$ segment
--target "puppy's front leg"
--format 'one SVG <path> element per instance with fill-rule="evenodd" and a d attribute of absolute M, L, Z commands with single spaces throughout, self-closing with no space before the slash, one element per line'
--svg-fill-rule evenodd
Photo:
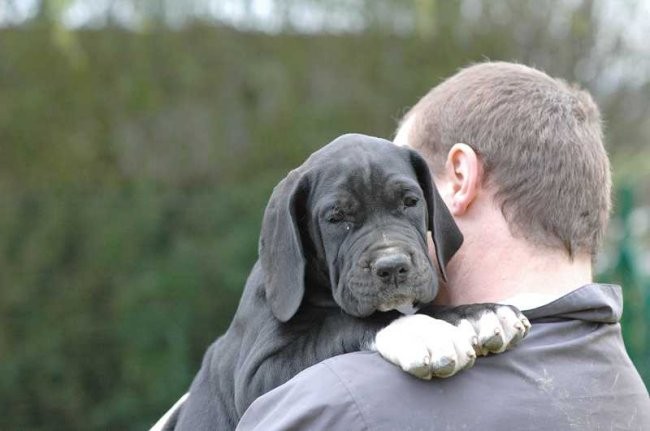
<path fill-rule="evenodd" d="M 530 323 L 523 313 L 514 306 L 490 303 L 481 303 L 450 307 L 431 307 L 420 311 L 435 318 L 444 320 L 458 327 L 470 336 L 476 337 L 475 342 L 476 354 L 484 356 L 491 353 L 501 353 L 517 345 L 528 333 L 531 327 Z"/>
<path fill-rule="evenodd" d="M 472 343 L 474 338 L 462 329 L 445 321 L 420 314 L 401 317 L 378 332 L 373 346 L 385 359 L 399 366 L 405 371 L 417 377 L 428 380 L 434 377 L 450 377 L 465 368 L 472 366 L 476 358 L 475 350 Z"/>
<path fill-rule="evenodd" d="M 473 365 L 477 355 L 502 352 L 516 345 L 528 332 L 530 324 L 524 315 L 514 307 L 496 304 L 473 304 L 454 308 L 430 307 L 420 310 L 420 314 L 402 317 L 377 333 L 374 347 L 385 359 L 399 366 L 405 371 L 419 378 L 428 379 L 435 377 L 449 377 L 464 369 Z"/>

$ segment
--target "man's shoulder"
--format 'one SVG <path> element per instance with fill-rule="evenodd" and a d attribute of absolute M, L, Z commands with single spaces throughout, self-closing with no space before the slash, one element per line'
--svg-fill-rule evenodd
<path fill-rule="evenodd" d="M 618 325 L 601 323 L 560 320 L 546 323 L 540 321 L 522 345 L 502 354 L 480 358 L 474 367 L 448 379 L 420 380 L 405 373 L 373 352 L 357 352 L 330 358 L 304 371 L 285 384 L 257 400 L 245 415 L 241 430 L 276 430 L 303 429 L 342 430 L 443 429 L 538 429 L 544 423 L 548 429 L 597 429 L 605 424 L 612 429 L 645 429 L 650 423 L 650 401 L 645 387 L 625 353 Z"/>
<path fill-rule="evenodd" d="M 256 400 L 243 417 L 238 431 L 274 431 L 300 429 L 336 431 L 414 429 L 508 429 L 531 430 L 541 429 L 650 429 L 650 401 L 647 390 L 626 353 L 618 322 L 621 310 L 620 290 L 609 286 L 589 285 L 543 307 L 529 312 L 533 327 L 525 340 L 511 351 L 477 359 L 475 366 L 448 379 L 420 380 L 405 373 L 373 352 L 357 352 L 330 358 L 302 372 L 288 382 Z"/>
<path fill-rule="evenodd" d="M 286 383 L 255 400 L 245 413 L 237 427 L 237 431 L 275 431 L 300 429 L 342 431 L 369 429 L 350 389 L 350 384 L 340 377 L 345 366 L 332 358 L 308 368 L 298 374 Z M 354 353 L 346 356 L 359 356 L 362 362 L 365 356 L 373 356 Z"/>
<path fill-rule="evenodd" d="M 376 384 L 377 379 L 382 379 L 391 378 L 399 380 L 411 380 L 412 377 L 404 373 L 396 366 L 388 362 L 380 356 L 377 352 L 369 351 L 360 351 L 339 355 L 328 359 L 320 363 L 324 366 L 317 372 L 322 373 L 323 377 L 327 375 L 335 375 L 339 381 L 345 384 L 346 382 L 360 384 L 365 382 L 369 383 Z"/>
<path fill-rule="evenodd" d="M 406 429 L 457 429 L 460 420 L 471 429 L 480 426 L 484 418 L 479 414 L 469 416 L 465 413 L 470 406 L 476 414 L 480 411 L 474 404 L 497 391 L 500 378 L 497 369 L 486 365 L 467 370 L 450 379 L 428 381 L 417 379 L 386 361 L 375 352 L 356 352 L 330 358 L 303 371 L 288 382 L 256 400 L 243 417 L 238 430 L 287 430 L 291 429 L 332 430 L 394 430 L 396 426 Z"/>
<path fill-rule="evenodd" d="M 378 426 L 375 411 L 378 403 L 387 402 L 389 393 L 409 392 L 408 383 L 422 384 L 431 383 L 417 380 L 381 358 L 377 353 L 365 351 L 346 354 L 330 358 L 303 371 L 286 383 L 257 399 L 245 413 L 237 428 L 238 431 L 274 431 L 300 429 L 337 431 L 394 429 L 394 426 Z M 399 403 L 395 412 L 407 413 L 409 409 L 405 404 Z"/>

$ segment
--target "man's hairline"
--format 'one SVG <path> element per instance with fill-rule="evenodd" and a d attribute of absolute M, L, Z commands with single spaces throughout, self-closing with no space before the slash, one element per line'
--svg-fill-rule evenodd
<path fill-rule="evenodd" d="M 409 140 L 410 134 L 412 130 L 415 119 L 415 114 L 409 111 L 402 119 L 399 123 L 393 142 L 396 145 L 402 147 L 407 147 L 413 149 L 413 147 L 409 144 Z"/>
<path fill-rule="evenodd" d="M 399 121 L 393 142 L 397 146 L 408 148 L 417 152 L 425 161 L 429 168 L 431 174 L 432 180 L 442 180 L 445 176 L 442 170 L 433 169 L 435 164 L 429 154 L 423 154 L 422 151 L 419 151 L 410 144 L 410 136 L 415 126 L 417 112 L 413 108 Z"/>

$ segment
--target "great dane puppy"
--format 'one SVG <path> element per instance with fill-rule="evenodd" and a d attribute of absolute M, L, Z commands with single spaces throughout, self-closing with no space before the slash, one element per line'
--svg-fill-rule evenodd
<path fill-rule="evenodd" d="M 439 269 L 443 276 L 445 266 L 462 243 L 462 236 L 435 188 L 425 161 L 415 152 L 381 139 L 352 134 L 342 136 L 316 152 L 276 186 L 264 214 L 259 245 L 259 259 L 248 278 L 241 301 L 229 329 L 209 347 L 184 403 L 167 421 L 163 429 L 192 430 L 232 430 L 248 406 L 259 396 L 285 382 L 302 370 L 331 356 L 366 349 L 377 349 L 385 358 L 420 378 L 445 377 L 473 364 L 476 354 L 503 351 L 526 335 L 529 325 L 524 316 L 512 307 L 493 304 L 479 304 L 443 310 L 430 306 L 438 290 L 436 271 L 427 254 L 427 230 L 432 232 Z M 419 308 L 419 312 L 444 319 L 455 325 L 420 314 L 404 317 L 396 310 L 403 306 Z"/>

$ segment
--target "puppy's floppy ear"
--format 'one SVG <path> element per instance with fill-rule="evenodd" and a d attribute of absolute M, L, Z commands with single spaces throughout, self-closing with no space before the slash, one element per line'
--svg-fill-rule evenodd
<path fill-rule="evenodd" d="M 415 171 L 419 184 L 423 191 L 427 204 L 428 229 L 432 232 L 432 236 L 435 246 L 437 260 L 443 279 L 447 280 L 446 270 L 446 266 L 449 261 L 461 246 L 463 241 L 463 237 L 447 207 L 434 184 L 428 167 L 425 161 L 418 153 L 413 150 L 409 149 L 411 163 Z"/>
<path fill-rule="evenodd" d="M 308 180 L 299 169 L 293 171 L 275 187 L 263 217 L 259 247 L 260 262 L 264 273 L 265 291 L 267 301 L 275 317 L 283 322 L 290 320 L 296 313 L 303 299 L 305 288 L 305 270 L 306 262 L 298 224 L 308 192 Z"/>

